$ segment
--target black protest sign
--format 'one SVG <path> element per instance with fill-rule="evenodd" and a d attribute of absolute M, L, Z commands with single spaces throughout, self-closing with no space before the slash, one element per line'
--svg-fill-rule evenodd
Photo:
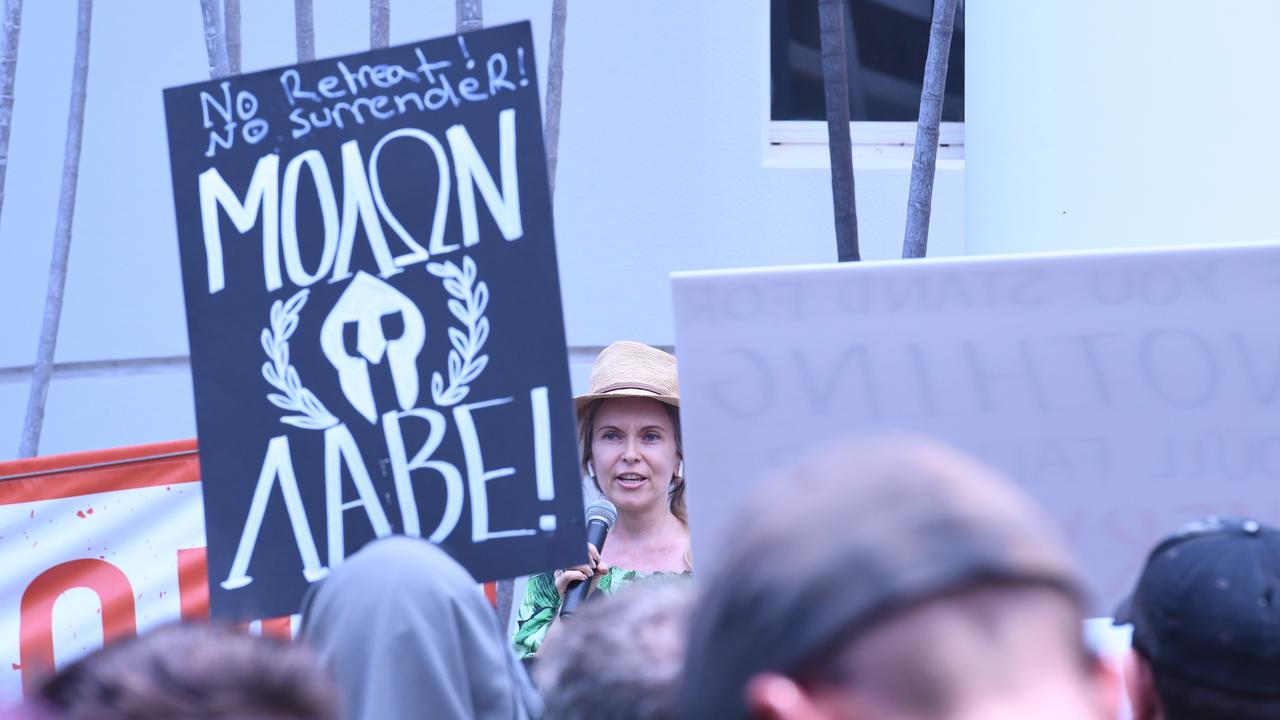
<path fill-rule="evenodd" d="M 585 536 L 550 205 L 529 25 L 525 23 L 167 90 L 165 99 L 200 441 L 212 609 L 215 617 L 263 617 L 296 612 L 306 587 L 374 537 L 400 532 L 440 542 L 481 582 L 581 562 Z"/>

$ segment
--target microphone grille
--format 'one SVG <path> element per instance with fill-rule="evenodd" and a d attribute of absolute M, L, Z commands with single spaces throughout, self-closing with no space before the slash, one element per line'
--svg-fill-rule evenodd
<path fill-rule="evenodd" d="M 593 519 L 602 521 L 610 530 L 617 521 L 617 510 L 613 503 L 606 499 L 601 498 L 592 503 L 586 510 L 586 520 L 589 524 Z"/>

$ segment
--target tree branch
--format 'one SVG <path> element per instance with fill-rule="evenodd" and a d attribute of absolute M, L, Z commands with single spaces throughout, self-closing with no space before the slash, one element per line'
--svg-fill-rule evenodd
<path fill-rule="evenodd" d="M 833 205 L 838 261 L 860 261 L 850 126 L 848 74 L 848 60 L 845 39 L 845 0 L 819 0 L 820 35 L 832 184 Z"/>
<path fill-rule="evenodd" d="M 92 0 L 79 0 L 70 107 L 68 118 L 61 187 L 46 302 L 19 453 L 22 458 L 37 454 L 53 366 L 65 286 L 74 213 L 86 102 L 92 7 Z"/>
<path fill-rule="evenodd" d="M 564 68 L 565 31 L 567 16 L 567 0 L 553 0 L 549 59 L 546 91 L 544 139 L 550 194 L 554 200 L 558 159 L 558 149 Z"/>
<path fill-rule="evenodd" d="M 314 35 L 314 16 L 312 0 L 294 0 L 295 10 L 295 33 L 297 49 L 297 59 L 299 63 L 315 60 Z"/>
<path fill-rule="evenodd" d="M 371 49 L 386 48 L 389 44 L 390 16 L 389 0 L 370 0 L 370 39 Z"/>
<path fill-rule="evenodd" d="M 229 73 L 227 50 L 222 23 L 222 16 L 218 4 L 218 0 L 200 0 L 204 28 L 206 49 L 208 57 L 211 77 L 215 79 L 226 77 Z"/>
<path fill-rule="evenodd" d="M 239 74 L 241 70 L 241 21 L 240 0 L 224 0 L 224 32 L 229 74 Z"/>
<path fill-rule="evenodd" d="M 909 190 L 907 219 L 902 258 L 919 258 L 926 256 L 939 137 L 939 129 L 945 96 L 945 87 L 957 0 L 935 0 L 920 105 Z"/>
<path fill-rule="evenodd" d="M 482 0 L 456 0 L 457 32 L 461 33 L 476 30 L 483 28 L 483 21 Z"/>
<path fill-rule="evenodd" d="M 9 144 L 13 113 L 14 91 L 21 21 L 22 0 L 6 0 L 3 30 L 0 48 L 0 210 L 3 209 L 5 181 L 9 156 Z"/>

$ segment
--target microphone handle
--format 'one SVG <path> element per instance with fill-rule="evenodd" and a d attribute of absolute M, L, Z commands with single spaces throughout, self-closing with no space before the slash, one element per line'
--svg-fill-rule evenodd
<path fill-rule="evenodd" d="M 590 578 L 587 582 L 579 581 L 570 584 L 566 589 L 565 597 L 560 610 L 559 617 L 564 618 L 570 617 L 587 598 L 590 591 Z M 587 541 L 596 547 L 598 551 L 602 552 L 609 528 L 604 521 L 593 519 L 587 525 Z"/>

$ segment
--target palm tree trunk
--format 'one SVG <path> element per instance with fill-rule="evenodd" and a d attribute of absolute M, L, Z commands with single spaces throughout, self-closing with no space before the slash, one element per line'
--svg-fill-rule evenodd
<path fill-rule="evenodd" d="M 838 261 L 860 261 L 850 127 L 848 68 L 845 28 L 845 0 L 819 0 L 820 35 L 832 184 L 834 218 Z"/>
<path fill-rule="evenodd" d="M 229 72 L 227 49 L 225 41 L 226 40 L 222 25 L 222 19 L 217 0 L 200 0 L 204 27 L 206 49 L 208 57 L 211 77 L 215 79 L 227 76 Z"/>
<path fill-rule="evenodd" d="M 945 87 L 957 0 L 935 0 L 921 97 L 910 184 L 907 219 L 902 258 L 919 258 L 926 256 L 939 137 L 939 129 L 945 94 Z"/>
<path fill-rule="evenodd" d="M 22 458 L 37 454 L 53 364 L 64 293 L 75 204 L 86 99 L 92 8 L 92 0 L 79 0 L 74 63 L 64 160 L 52 259 L 44 314 L 19 453 Z"/>
<path fill-rule="evenodd" d="M 371 49 L 386 48 L 389 44 L 390 14 L 389 0 L 370 0 L 370 37 Z"/>
<path fill-rule="evenodd" d="M 482 0 L 456 0 L 457 32 L 461 33 L 481 29 L 483 24 Z"/>
<path fill-rule="evenodd" d="M 567 0 L 553 0 L 550 49 L 546 95 L 546 113 L 544 133 L 546 161 L 550 195 L 554 200 L 558 155 L 558 149 L 564 68 L 564 36 L 567 17 Z"/>
<path fill-rule="evenodd" d="M 315 60 L 314 37 L 314 16 L 312 0 L 294 0 L 295 10 L 295 31 L 297 50 L 297 59 L 299 63 Z"/>
<path fill-rule="evenodd" d="M 224 30 L 229 74 L 235 75 L 241 73 L 241 21 L 240 0 L 224 0 Z"/>
<path fill-rule="evenodd" d="M 16 70 L 21 20 L 22 0 L 6 0 L 3 33 L 0 37 L 0 102 L 0 210 L 3 210 L 5 181 L 9 156 L 8 151 L 12 119 Z"/>

